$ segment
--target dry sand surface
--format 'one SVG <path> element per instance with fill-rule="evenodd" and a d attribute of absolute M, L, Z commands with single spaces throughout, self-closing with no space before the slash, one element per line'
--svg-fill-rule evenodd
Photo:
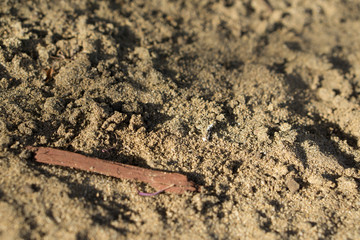
<path fill-rule="evenodd" d="M 93 0 L 34 1 L 0 0 L 0 239 L 308 239 L 360 239 L 360 2 L 356 0 L 341 1 L 303 0 L 206 0 L 192 1 L 156 0 L 152 1 L 130 0 L 97 1 Z M 203 188 L 199 193 L 190 192 L 180 195 L 165 193 L 152 197 L 139 196 L 137 191 L 150 192 L 156 191 L 147 184 L 61 167 L 37 163 L 25 146 L 45 146 L 150 169 L 182 173 Z"/>

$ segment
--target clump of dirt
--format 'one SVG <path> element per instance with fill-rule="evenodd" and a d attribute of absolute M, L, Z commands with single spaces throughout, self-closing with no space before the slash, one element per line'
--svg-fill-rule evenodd
<path fill-rule="evenodd" d="M 0 6 L 0 166 L 0 235 L 2 239 L 119 239 L 169 238 L 238 239 L 329 239 L 359 239 L 360 141 L 360 21 L 360 4 L 355 1 L 275 1 L 271 0 L 225 1 L 136 1 L 5 1 Z M 27 145 L 53 147 L 105 159 L 148 168 L 183 173 L 203 188 L 202 192 L 180 195 L 163 194 L 150 198 L 139 196 L 136 190 L 153 191 L 144 184 L 63 168 L 37 164 L 25 149 Z"/>

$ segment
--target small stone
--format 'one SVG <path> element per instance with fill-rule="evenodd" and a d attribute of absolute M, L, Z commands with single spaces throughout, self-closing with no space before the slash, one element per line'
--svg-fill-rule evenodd
<path fill-rule="evenodd" d="M 293 177 L 289 177 L 286 181 L 285 183 L 292 194 L 293 193 L 294 193 L 299 190 L 300 186 L 299 183 L 296 182 Z"/>

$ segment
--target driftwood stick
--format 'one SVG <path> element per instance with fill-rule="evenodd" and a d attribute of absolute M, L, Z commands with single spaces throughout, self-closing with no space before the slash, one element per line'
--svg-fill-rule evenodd
<path fill-rule="evenodd" d="M 122 179 L 134 180 L 147 183 L 155 189 L 158 190 L 166 188 L 165 192 L 181 194 L 187 191 L 198 191 L 198 186 L 193 182 L 188 180 L 185 175 L 178 173 L 174 173 L 164 172 L 156 170 L 152 170 L 130 165 L 123 164 L 90 157 L 75 153 L 46 147 L 30 147 L 31 150 L 35 151 L 35 160 L 38 162 L 74 168 L 97 173 Z"/>

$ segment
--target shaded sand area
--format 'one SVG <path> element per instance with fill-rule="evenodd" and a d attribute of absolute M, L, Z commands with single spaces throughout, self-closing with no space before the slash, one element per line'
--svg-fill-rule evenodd
<path fill-rule="evenodd" d="M 268 239 L 360 239 L 360 148 L 360 1 L 211 0 L 189 1 L 158 0 L 152 1 L 97 1 L 93 0 L 63 1 L 20 1 L 0 0 L 0 239 Z M 154 192 L 149 185 L 66 168 L 36 163 L 25 146 L 51 147 L 112 161 L 151 169 L 181 173 L 202 187 L 202 192 L 179 195 L 166 193 L 151 197 L 138 196 L 137 191 Z"/>

